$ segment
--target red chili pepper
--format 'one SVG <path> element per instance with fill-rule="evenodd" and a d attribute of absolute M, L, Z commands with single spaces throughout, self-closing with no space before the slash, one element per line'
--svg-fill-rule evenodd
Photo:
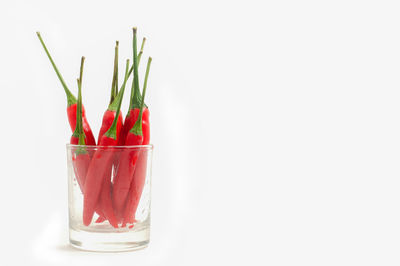
<path fill-rule="evenodd" d="M 83 73 L 83 69 L 85 57 L 82 56 L 81 60 L 80 71 L 80 76 L 78 80 L 78 99 L 76 106 L 77 106 L 77 112 L 76 119 L 77 123 L 74 131 L 71 137 L 70 142 L 71 144 L 78 145 L 79 141 L 80 134 L 80 130 L 84 131 L 83 130 L 82 125 L 83 120 L 82 115 L 82 102 L 80 98 L 79 100 L 79 97 L 81 97 L 80 93 L 82 81 Z M 81 104 L 79 107 L 79 103 Z"/>
<path fill-rule="evenodd" d="M 110 127 L 111 126 L 116 114 L 116 110 L 112 108 L 116 107 L 115 106 L 115 102 L 114 100 L 113 104 L 109 105 L 108 109 L 105 112 L 103 116 L 101 128 L 99 132 L 98 144 L 99 146 L 100 140 L 101 138 Z M 123 118 L 121 113 L 120 112 L 118 116 L 117 128 L 117 132 L 120 136 L 123 125 Z"/>
<path fill-rule="evenodd" d="M 111 92 L 110 103 L 107 110 L 105 112 L 103 116 L 102 123 L 99 133 L 98 138 L 98 142 L 99 144 L 101 138 L 104 134 L 110 127 L 115 117 L 117 108 L 118 106 L 118 102 L 115 98 L 117 97 L 118 93 L 118 88 L 117 90 L 118 82 L 118 46 L 119 44 L 117 40 L 115 50 L 114 66 L 114 70 L 112 86 Z M 117 126 L 117 133 L 120 134 L 123 124 L 123 117 L 121 113 L 121 111 L 119 114 Z"/>
<path fill-rule="evenodd" d="M 122 151 L 121 155 L 119 159 L 119 165 L 117 173 L 113 181 L 113 200 L 114 208 L 118 217 L 119 221 L 122 221 L 123 215 L 123 210 L 127 194 L 129 190 L 129 186 L 131 178 L 133 174 L 137 158 L 137 153 L 134 151 Z M 130 109 L 132 109 L 132 104 L 137 102 L 139 98 L 133 96 L 135 95 L 134 91 L 139 91 L 140 95 L 139 85 L 138 68 L 137 40 L 137 29 L 133 27 L 133 65 L 132 67 L 134 74 L 132 83 Z M 128 128 L 125 134 L 129 133 L 130 128 Z M 124 143 L 127 145 L 126 141 L 120 143 Z M 140 103 L 143 103 L 142 98 Z M 129 123 L 129 120 L 124 120 Z M 125 123 L 125 130 L 127 125 Z M 125 135 L 121 136 L 126 138 Z"/>
<path fill-rule="evenodd" d="M 75 155 L 72 158 L 75 175 L 82 193 L 84 193 L 84 187 L 86 176 L 90 162 L 91 158 L 92 152 L 89 152 L 85 149 L 80 147 L 76 149 Z M 71 137 L 70 143 L 76 145 L 85 145 L 85 137 L 82 125 L 82 104 L 81 93 L 82 77 L 83 71 L 84 57 L 82 57 L 81 61 L 80 76 L 78 80 L 78 86 L 79 94 L 78 92 L 77 113 L 77 125 L 73 134 Z M 99 209 L 96 209 L 96 211 L 99 215 L 104 216 L 103 212 Z"/>
<path fill-rule="evenodd" d="M 116 212 L 119 219 L 122 220 L 124 216 L 125 205 L 134 171 L 135 171 L 136 161 L 138 157 L 138 151 L 124 151 L 121 156 L 117 174 L 114 179 L 113 194 L 113 201 Z M 143 141 L 142 120 L 143 109 L 148 75 L 152 59 L 149 58 L 146 71 L 146 75 L 143 90 L 143 96 L 141 100 L 139 117 L 131 129 L 128 131 L 125 142 L 125 146 L 138 145 L 142 145 Z M 137 51 L 136 30 L 134 27 L 133 34 L 133 45 L 134 63 L 133 61 L 134 77 L 133 86 L 137 92 L 139 89 L 138 64 Z"/>
<path fill-rule="evenodd" d="M 147 152 L 141 152 L 138 156 L 135 169 L 131 183 L 125 209 L 123 225 L 124 227 L 128 223 L 135 223 L 135 214 L 142 192 L 144 186 L 144 182 L 146 177 L 147 163 Z M 143 141 L 142 145 L 148 145 L 150 141 L 150 132 L 149 111 L 146 105 L 143 111 L 142 119 Z M 139 108 L 134 108 L 130 110 L 131 117 L 134 117 L 132 125 L 136 122 L 139 112 Z M 135 98 L 140 97 L 140 91 L 135 89 Z M 136 106 L 139 101 L 136 99 Z M 131 103 L 135 104 L 135 101 L 131 101 Z"/>
<path fill-rule="evenodd" d="M 116 111 L 118 107 L 119 99 L 122 96 L 116 94 L 118 90 L 116 88 L 118 85 L 118 42 L 117 40 L 115 49 L 114 70 L 110 101 L 109 107 L 105 112 L 103 116 L 102 125 L 99 134 L 98 140 L 100 141 L 103 136 L 111 126 L 114 120 L 116 115 Z M 116 225 L 113 209 L 111 197 L 112 184 L 111 181 L 112 167 L 111 163 L 104 173 L 104 179 L 99 198 L 98 207 L 104 215 L 106 217 L 100 217 L 95 221 L 98 223 L 104 221 L 104 218 L 107 218 L 110 222 L 110 218 Z M 120 132 L 121 132 L 123 120 L 121 112 L 119 112 L 117 123 L 117 137 L 119 141 Z M 117 162 L 117 156 L 114 156 L 114 166 Z"/>
<path fill-rule="evenodd" d="M 138 156 L 135 169 L 132 180 L 130 186 L 128 197 L 129 201 L 126 204 L 126 208 L 124 216 L 124 220 L 123 227 L 127 224 L 131 224 L 135 222 L 135 215 L 139 202 L 144 186 L 146 176 L 147 166 L 147 151 L 142 151 Z M 143 120 L 142 124 L 143 134 L 143 141 L 142 145 L 149 145 L 149 135 L 147 132 L 151 131 L 149 125 L 144 119 L 144 112 L 143 114 Z"/>
<path fill-rule="evenodd" d="M 94 146 L 96 145 L 96 141 L 94 137 L 93 133 L 87 120 L 84 106 L 82 106 L 82 117 L 83 121 L 82 125 L 87 145 L 91 145 Z M 74 131 L 76 127 L 76 120 L 77 106 L 77 102 L 73 104 L 68 106 L 67 109 L 67 113 L 70 126 L 71 130 Z"/>
<path fill-rule="evenodd" d="M 128 223 L 133 223 L 135 220 L 135 214 L 143 189 L 146 175 L 147 163 L 147 152 L 139 151 L 136 156 L 137 160 L 133 175 L 131 176 L 131 180 L 129 184 L 129 189 L 125 205 L 122 228 Z M 144 124 L 148 130 L 149 129 L 149 125 L 143 121 L 143 105 L 147 86 L 147 82 L 152 58 L 150 57 L 148 61 L 143 89 L 143 95 L 141 107 L 138 119 L 135 124 L 129 132 L 126 141 L 127 145 L 147 145 L 149 140 L 149 135 L 145 140 L 145 133 L 143 129 Z"/>
<path fill-rule="evenodd" d="M 132 128 L 136 121 L 140 111 L 141 96 L 139 88 L 135 88 L 134 84 L 134 80 L 133 78 L 132 83 L 130 101 L 129 109 L 125 118 L 125 119 L 121 133 L 121 137 L 119 139 L 119 146 L 123 146 L 125 143 L 126 136 L 129 130 Z M 141 49 L 137 57 L 138 62 L 138 66 L 140 63 L 141 57 L 143 53 L 143 49 L 147 38 L 143 38 L 141 46 Z M 146 105 L 145 103 L 145 108 L 143 112 L 144 121 L 148 121 L 149 113 Z M 129 75 L 133 72 L 134 66 L 133 64 L 130 70 Z"/>
<path fill-rule="evenodd" d="M 83 149 L 79 148 L 75 152 L 72 158 L 75 173 L 77 181 L 82 192 L 84 191 L 84 186 L 86 175 L 90 161 L 90 157 L 87 151 Z M 78 87 L 79 93 L 78 91 L 77 114 L 77 125 L 70 139 L 70 143 L 76 145 L 85 145 L 85 137 L 83 132 L 82 121 L 82 107 L 81 86 L 82 76 L 83 70 L 84 58 L 83 56 L 81 60 L 80 77 L 78 80 Z"/>
<path fill-rule="evenodd" d="M 76 127 L 77 120 L 77 101 L 75 97 L 68 88 L 63 78 L 53 60 L 41 36 L 39 32 L 36 33 L 50 61 L 62 85 L 67 96 L 67 114 L 69 122 L 72 132 L 74 132 Z M 82 105 L 83 129 L 87 145 L 97 145 L 93 134 L 86 117 L 84 108 Z"/>
<path fill-rule="evenodd" d="M 146 174 L 147 170 L 147 151 L 141 151 L 138 157 L 135 170 L 130 187 L 129 191 L 128 200 L 124 214 L 124 220 L 122 226 L 123 228 L 127 224 L 132 224 L 136 221 L 135 216 L 140 200 L 143 190 L 145 183 Z M 130 228 L 134 227 L 132 225 Z"/>
<path fill-rule="evenodd" d="M 84 198 L 83 217 L 83 223 L 87 226 L 91 223 L 95 209 L 98 203 L 98 199 L 100 194 L 102 185 L 104 182 L 104 174 L 113 162 L 114 150 L 113 148 L 108 148 L 104 147 L 103 149 L 96 150 L 90 164 L 86 178 Z M 115 146 L 118 144 L 117 125 L 122 101 L 128 74 L 129 64 L 129 60 L 127 60 L 124 83 L 118 96 L 118 102 L 117 113 L 110 128 L 105 133 L 101 138 L 98 146 Z M 118 227 L 116 221 L 111 220 L 107 217 L 114 227 Z"/>
<path fill-rule="evenodd" d="M 131 129 L 137 120 L 140 111 L 139 107 L 132 107 L 128 112 L 125 118 L 123 126 L 121 133 L 121 140 L 125 139 L 119 143 L 120 146 L 125 145 L 125 142 L 127 134 L 129 130 L 130 127 Z M 143 114 L 142 116 L 143 120 L 142 125 L 144 140 L 145 143 L 149 143 L 150 137 L 150 129 L 149 114 L 149 110 L 145 105 L 143 109 Z"/>
<path fill-rule="evenodd" d="M 119 43 L 120 42 L 116 41 L 115 51 L 113 73 L 112 84 L 111 88 L 110 105 L 114 100 L 114 99 L 118 93 L 118 49 Z M 115 113 L 111 119 L 110 117 L 111 123 L 107 126 L 109 127 L 102 126 L 105 125 L 104 121 L 107 110 L 106 112 L 103 116 L 103 120 L 101 128 L 100 128 L 98 140 L 100 141 L 101 138 L 111 125 L 112 122 L 115 117 Z M 100 215 L 96 221 L 96 223 L 101 223 L 105 221 L 107 219 L 103 216 L 105 215 Z M 102 193 L 108 194 L 112 191 L 108 191 L 107 187 L 103 186 L 102 187 Z M 111 173 L 112 169 L 107 169 L 105 176 L 109 175 L 111 180 Z M 100 196 L 99 204 L 98 208 L 101 209 L 102 201 L 101 197 Z M 107 190 L 105 191 L 103 193 L 103 190 Z M 110 184 L 111 188 L 112 184 Z M 112 188 L 109 189 L 112 190 Z M 122 119 L 122 114 L 121 117 Z"/>
<path fill-rule="evenodd" d="M 95 211 L 99 214 L 99 218 L 96 221 L 97 223 L 102 222 L 106 220 L 108 220 L 111 225 L 116 228 L 118 227 L 118 223 L 114 213 L 112 201 L 111 196 L 112 187 L 111 180 L 112 169 L 113 165 L 112 160 L 111 163 L 107 165 L 107 166 L 103 174 L 103 182 L 101 186 L 101 189 Z"/>

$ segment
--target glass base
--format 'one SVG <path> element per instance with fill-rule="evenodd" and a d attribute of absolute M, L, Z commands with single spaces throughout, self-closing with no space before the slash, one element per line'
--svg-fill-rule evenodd
<path fill-rule="evenodd" d="M 149 227 L 144 227 L 140 228 L 136 226 L 130 230 L 112 231 L 97 231 L 92 229 L 91 231 L 87 231 L 79 229 L 70 228 L 69 235 L 71 245 L 76 248 L 82 250 L 100 252 L 120 252 L 137 250 L 145 248 L 148 246 L 150 233 Z"/>

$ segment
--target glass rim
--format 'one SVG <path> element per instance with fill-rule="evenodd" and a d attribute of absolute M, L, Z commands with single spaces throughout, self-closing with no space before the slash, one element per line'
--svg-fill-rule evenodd
<path fill-rule="evenodd" d="M 144 145 L 140 145 L 122 146 L 107 146 L 89 145 L 83 145 L 71 144 L 67 143 L 66 146 L 68 149 L 72 148 L 76 148 L 83 147 L 89 149 L 106 149 L 110 148 L 117 149 L 144 149 L 153 150 L 154 146 L 153 144 Z"/>

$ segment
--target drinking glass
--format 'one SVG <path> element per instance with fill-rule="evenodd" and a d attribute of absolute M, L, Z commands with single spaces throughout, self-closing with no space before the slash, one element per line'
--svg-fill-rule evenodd
<path fill-rule="evenodd" d="M 69 241 L 72 246 L 81 249 L 91 251 L 111 252 L 141 249 L 148 245 L 150 234 L 151 169 L 153 145 L 127 146 L 87 146 L 67 144 L 68 192 L 69 222 Z M 90 202 L 93 210 L 93 216 L 90 215 Z"/>

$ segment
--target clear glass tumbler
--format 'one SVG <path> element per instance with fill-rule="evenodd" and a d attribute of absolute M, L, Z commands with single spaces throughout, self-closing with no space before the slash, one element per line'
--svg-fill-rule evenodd
<path fill-rule="evenodd" d="M 72 246 L 84 250 L 109 252 L 135 250 L 146 247 L 149 243 L 150 229 L 150 200 L 152 151 L 153 145 L 133 146 L 114 146 L 110 147 L 100 146 L 84 146 L 67 144 L 68 187 L 69 219 L 69 239 Z"/>

